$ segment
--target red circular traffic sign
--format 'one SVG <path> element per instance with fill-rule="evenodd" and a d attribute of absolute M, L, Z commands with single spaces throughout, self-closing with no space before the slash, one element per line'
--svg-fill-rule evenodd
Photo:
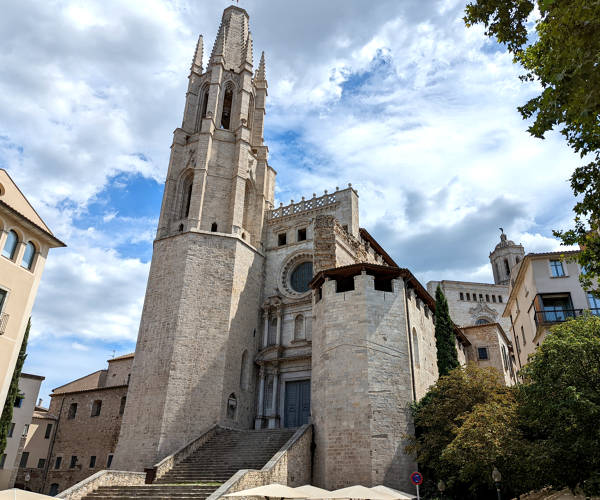
<path fill-rule="evenodd" d="M 410 477 L 413 484 L 416 485 L 421 485 L 423 481 L 423 477 L 421 473 L 417 472 L 413 472 Z"/>

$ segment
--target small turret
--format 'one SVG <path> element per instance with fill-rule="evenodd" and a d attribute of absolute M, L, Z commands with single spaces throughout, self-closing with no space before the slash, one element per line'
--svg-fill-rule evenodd
<path fill-rule="evenodd" d="M 261 55 L 259 66 L 257 70 L 254 78 L 256 83 L 261 82 L 266 82 L 266 67 L 264 50 Z"/>
<path fill-rule="evenodd" d="M 503 228 L 501 228 L 500 242 L 496 246 L 489 256 L 492 266 L 495 284 L 500 284 L 505 285 L 509 283 L 511 271 L 517 264 L 521 262 L 524 256 L 524 246 L 515 244 L 513 241 L 507 239 L 507 236 L 504 232 Z"/>

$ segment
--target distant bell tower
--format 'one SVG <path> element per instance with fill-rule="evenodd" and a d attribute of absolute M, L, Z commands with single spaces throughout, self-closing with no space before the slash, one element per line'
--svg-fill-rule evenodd
<path fill-rule="evenodd" d="M 508 239 L 502 228 L 500 228 L 501 232 L 500 241 L 496 246 L 489 256 L 492 266 L 495 284 L 508 285 L 510 280 L 510 274 L 514 266 L 521 262 L 524 256 L 524 247 L 521 245 L 517 245 L 512 241 Z"/>
<path fill-rule="evenodd" d="M 275 172 L 268 164 L 268 148 L 264 145 L 263 134 L 267 88 L 264 53 L 254 74 L 253 49 L 247 11 L 232 5 L 225 9 L 208 65 L 203 68 L 203 38 L 199 37 L 192 63 L 182 125 L 175 130 L 159 221 L 123 421 L 112 468 L 124 470 L 143 470 L 180 448 L 213 424 L 249 429 L 253 426 L 256 376 L 253 361 L 257 346 L 264 266 L 263 227 L 266 211 L 273 208 Z"/>

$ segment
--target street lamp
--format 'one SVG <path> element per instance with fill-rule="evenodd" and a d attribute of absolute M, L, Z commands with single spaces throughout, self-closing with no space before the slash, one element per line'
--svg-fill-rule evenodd
<path fill-rule="evenodd" d="M 496 487 L 497 495 L 498 500 L 501 500 L 501 481 L 502 477 L 500 472 L 495 466 L 492 472 L 492 478 L 494 482 Z"/>
<path fill-rule="evenodd" d="M 443 500 L 444 492 L 446 490 L 446 486 L 445 482 L 441 479 L 440 479 L 437 486 L 439 491 L 440 491 L 441 496 L 441 500 Z"/>

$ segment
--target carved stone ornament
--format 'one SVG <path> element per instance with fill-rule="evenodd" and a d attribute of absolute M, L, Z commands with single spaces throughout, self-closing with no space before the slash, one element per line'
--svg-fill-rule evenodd
<path fill-rule="evenodd" d="M 493 322 L 497 322 L 498 312 L 494 309 L 493 309 L 483 302 L 479 302 L 475 307 L 469 309 L 469 312 L 472 316 L 474 320 L 482 318 L 487 318 Z"/>

